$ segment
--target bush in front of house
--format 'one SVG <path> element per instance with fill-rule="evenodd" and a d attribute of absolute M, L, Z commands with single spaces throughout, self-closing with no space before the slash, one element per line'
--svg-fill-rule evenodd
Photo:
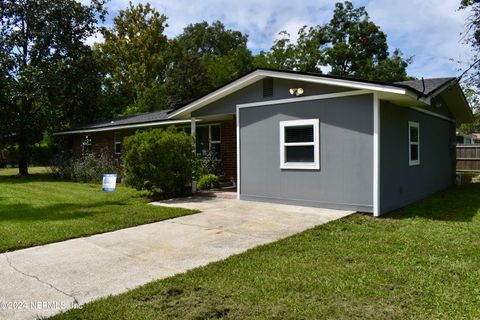
<path fill-rule="evenodd" d="M 197 186 L 199 190 L 205 190 L 219 188 L 220 184 L 219 179 L 219 177 L 213 174 L 208 174 L 203 176 L 198 180 Z"/>
<path fill-rule="evenodd" d="M 67 153 L 60 153 L 53 157 L 50 168 L 50 172 L 55 176 L 61 180 L 69 180 L 79 182 L 102 182 L 103 174 L 110 173 L 116 173 L 118 170 L 118 165 L 115 159 L 112 158 L 108 151 L 102 151 L 99 156 L 96 156 L 92 153 L 87 153 L 77 158 L 73 158 Z"/>
<path fill-rule="evenodd" d="M 184 132 L 179 132 L 173 127 L 166 129 L 152 129 L 137 133 L 124 139 L 124 147 L 125 173 L 126 183 L 139 190 L 144 189 L 166 197 L 183 195 L 189 190 L 185 187 L 192 181 L 192 166 L 194 162 L 194 156 L 192 148 L 193 142 L 193 138 Z"/>
<path fill-rule="evenodd" d="M 213 174 L 218 176 L 222 175 L 221 168 L 221 161 L 216 153 L 211 150 L 207 150 L 204 154 L 196 155 L 194 161 L 194 175 L 197 180 L 204 176 L 208 174 Z"/>

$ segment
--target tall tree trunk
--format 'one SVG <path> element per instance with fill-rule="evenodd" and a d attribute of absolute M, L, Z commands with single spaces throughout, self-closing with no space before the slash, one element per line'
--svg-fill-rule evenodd
<path fill-rule="evenodd" d="M 19 151 L 18 166 L 19 164 L 19 174 L 22 176 L 26 176 L 29 174 L 28 171 L 28 162 L 29 158 L 28 151 L 28 146 L 27 137 L 24 129 L 21 129 L 19 133 L 18 141 Z"/>

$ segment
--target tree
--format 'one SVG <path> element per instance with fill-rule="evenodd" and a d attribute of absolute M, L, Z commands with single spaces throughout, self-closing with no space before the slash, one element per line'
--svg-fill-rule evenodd
<path fill-rule="evenodd" d="M 304 26 L 298 32 L 298 39 L 296 44 L 292 43 L 289 33 L 280 32 L 281 38 L 277 40 L 269 52 L 262 52 L 255 60 L 257 66 L 264 67 L 270 67 L 308 72 L 320 72 L 324 69 L 329 69 L 331 74 L 336 75 L 346 76 L 387 81 L 398 81 L 407 79 L 406 69 L 412 58 L 404 59 L 399 49 L 394 50 L 393 55 L 389 55 L 386 35 L 379 27 L 371 21 L 364 7 L 354 8 L 352 2 L 336 3 L 332 18 L 328 24 L 311 27 Z"/>
<path fill-rule="evenodd" d="M 279 33 L 280 38 L 275 41 L 269 52 L 262 52 L 254 58 L 256 67 L 262 67 L 285 70 L 294 70 L 306 72 L 311 72 L 322 73 L 321 67 L 325 64 L 324 46 L 329 42 L 323 27 L 312 27 L 304 26 L 298 30 L 298 37 L 296 45 L 290 40 L 290 34 L 285 31 Z"/>
<path fill-rule="evenodd" d="M 97 31 L 97 19 L 105 14 L 103 7 L 103 0 L 92 0 L 89 5 L 83 5 L 73 0 L 56 1 L 42 0 L 3 0 L 0 5 L 0 77 L 4 85 L 0 89 L 4 98 L 2 105 L 2 114 L 0 126 L 8 133 L 1 137 L 13 137 L 19 149 L 19 174 L 28 175 L 29 148 L 41 135 L 44 130 L 57 124 L 58 120 L 65 115 L 64 104 L 58 105 L 55 102 L 62 101 L 68 91 L 64 83 L 69 79 L 64 74 L 72 74 L 68 71 L 78 67 L 88 48 L 83 42 Z"/>
<path fill-rule="evenodd" d="M 461 79 L 465 78 L 464 80 L 470 85 L 479 88 L 480 86 L 480 57 L 479 53 L 480 45 L 480 2 L 475 0 L 461 0 L 460 10 L 470 10 L 470 13 L 467 19 L 466 24 L 466 31 L 463 37 L 467 43 L 469 43 L 474 51 L 474 54 L 472 60 L 467 68 L 463 72 L 459 78 Z"/>
<path fill-rule="evenodd" d="M 388 46 L 386 40 L 386 35 L 381 31 L 379 27 L 369 20 L 369 16 L 364 7 L 354 8 L 351 2 L 347 1 L 343 3 L 336 3 L 333 17 L 330 22 L 326 27 L 326 32 L 330 39 L 331 46 L 326 49 L 326 61 L 331 67 L 331 73 L 337 75 L 351 75 L 363 78 L 368 78 L 372 70 L 382 61 L 388 58 Z"/>
<path fill-rule="evenodd" d="M 462 36 L 466 43 L 470 44 L 473 50 L 473 56 L 467 67 L 466 67 L 458 78 L 464 88 L 465 94 L 474 114 L 474 122 L 471 124 L 464 124 L 459 128 L 464 132 L 468 133 L 480 131 L 480 109 L 479 105 L 480 87 L 480 56 L 479 52 L 480 46 L 480 2 L 475 0 L 461 0 L 460 10 L 471 10 L 466 22 L 466 31 Z"/>
<path fill-rule="evenodd" d="M 171 63 L 167 69 L 165 87 L 168 108 L 181 105 L 249 71 L 252 65 L 252 54 L 247 48 L 248 37 L 240 32 L 227 29 L 219 20 L 210 25 L 206 22 L 192 24 L 186 27 L 182 33 L 170 42 Z"/>
<path fill-rule="evenodd" d="M 167 60 L 166 56 L 168 43 L 164 31 L 167 26 L 167 17 L 157 11 L 149 4 L 139 4 L 135 6 L 130 2 L 127 10 L 121 10 L 118 16 L 114 18 L 114 26 L 103 30 L 104 42 L 95 46 L 96 55 L 101 59 L 106 76 L 105 81 L 105 90 L 108 97 L 107 101 L 123 102 L 120 108 L 115 111 L 119 113 L 133 113 L 151 111 L 163 104 L 162 100 L 164 96 L 162 92 Z M 119 107 L 111 106 L 115 109 Z"/>

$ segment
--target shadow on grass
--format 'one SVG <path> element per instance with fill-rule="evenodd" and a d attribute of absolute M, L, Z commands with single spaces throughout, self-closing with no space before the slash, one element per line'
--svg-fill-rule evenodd
<path fill-rule="evenodd" d="M 5 221 L 55 221 L 81 219 L 94 216 L 99 213 L 100 209 L 106 206 L 122 205 L 124 203 L 110 202 L 96 202 L 88 205 L 82 204 L 62 203 L 39 207 L 34 207 L 28 204 L 0 204 L 0 222 Z"/>
<path fill-rule="evenodd" d="M 468 222 L 472 221 L 474 217 L 480 214 L 480 183 L 471 183 L 460 186 L 453 186 L 443 191 L 437 193 L 428 198 L 408 206 L 389 213 L 384 217 L 394 219 L 406 219 L 418 217 L 425 219 L 443 221 L 447 221 Z"/>
<path fill-rule="evenodd" d="M 55 182 L 61 182 L 61 181 L 55 178 L 52 174 L 48 173 L 36 173 L 28 176 L 11 175 L 1 176 L 0 177 L 0 183 L 19 184 L 33 182 L 37 182 L 41 181 L 50 182 L 54 181 Z"/>

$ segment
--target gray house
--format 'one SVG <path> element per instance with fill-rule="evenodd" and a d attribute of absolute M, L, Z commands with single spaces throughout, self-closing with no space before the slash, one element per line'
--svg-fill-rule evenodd
<path fill-rule="evenodd" d="M 372 213 L 376 216 L 416 201 L 451 185 L 455 178 L 455 155 L 456 125 L 473 121 L 472 113 L 460 86 L 455 78 L 444 78 L 388 83 L 331 76 L 264 69 L 257 69 L 180 108 L 167 112 L 151 113 L 148 121 L 137 121 L 135 116 L 71 129 L 60 134 L 78 135 L 88 134 L 95 139 L 94 134 L 111 132 L 116 149 L 120 134 L 143 127 L 165 126 L 173 124 L 187 126 L 197 137 L 197 151 L 200 145 L 218 150 L 229 176 L 236 181 L 238 199 L 355 210 Z"/>

